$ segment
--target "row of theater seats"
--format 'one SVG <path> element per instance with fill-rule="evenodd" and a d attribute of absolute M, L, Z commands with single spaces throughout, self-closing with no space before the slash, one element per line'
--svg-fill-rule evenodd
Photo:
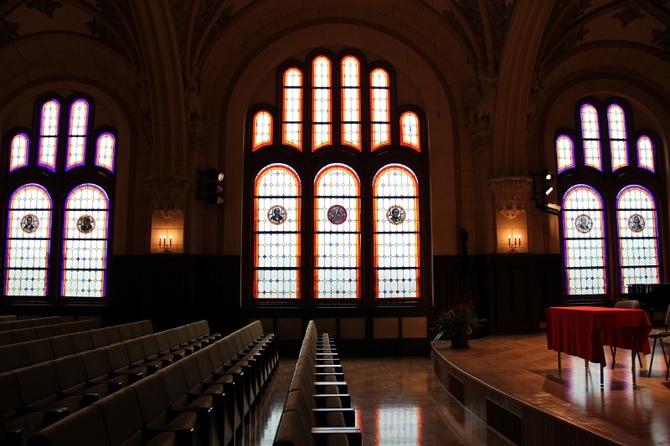
<path fill-rule="evenodd" d="M 180 359 L 156 364 L 155 370 L 144 369 L 147 375 L 137 376 L 118 386 L 114 385 L 105 396 L 94 398 L 67 416 L 40 429 L 28 439 L 29 446 L 56 445 L 133 445 L 146 444 L 169 445 L 201 445 L 212 446 L 233 444 L 236 432 L 240 429 L 254 402 L 260 395 L 277 366 L 278 356 L 273 335 L 263 334 L 261 322 L 255 322 L 224 337 L 218 335 L 204 336 L 187 344 L 173 347 L 172 351 L 147 358 L 144 364 L 160 361 L 170 354 L 176 354 Z M 137 366 L 131 365 L 128 371 L 132 377 Z M 112 374 L 117 380 L 125 375 Z"/>
<path fill-rule="evenodd" d="M 0 346 L 0 373 L 28 366 L 97 348 L 154 333 L 153 326 L 151 320 L 143 320 L 128 323 L 58 335 L 29 341 Z M 81 324 L 82 328 L 86 328 L 87 324 Z M 98 324 L 91 320 L 92 324 Z"/>
<path fill-rule="evenodd" d="M 0 346 L 8 345 L 32 340 L 41 339 L 62 334 L 67 334 L 87 330 L 95 329 L 100 327 L 100 322 L 95 319 L 85 319 L 76 321 L 60 322 L 54 319 L 52 323 L 5 330 L 0 332 Z M 51 317 L 30 320 L 33 321 L 40 321 L 46 319 L 51 319 Z M 57 315 L 53 318 L 60 318 Z"/>
<path fill-rule="evenodd" d="M 66 322 L 61 316 L 33 317 L 28 317 L 21 319 L 15 316 L 9 316 L 8 320 L 0 319 L 0 332 L 9 330 L 55 324 Z"/>
<path fill-rule="evenodd" d="M 3 436 L 8 446 L 24 445 L 32 433 L 145 376 L 196 349 L 204 339 L 214 339 L 216 335 L 210 335 L 207 320 L 195 323 L 84 351 L 34 365 L 0 373 L 0 408 Z M 192 333 L 193 337 L 186 339 L 179 338 L 180 333 Z"/>
<path fill-rule="evenodd" d="M 274 441 L 274 446 L 307 446 L 324 445 L 335 446 L 362 445 L 362 436 L 360 429 L 356 427 L 355 412 L 351 405 L 351 399 L 334 341 L 328 333 L 319 333 L 314 321 L 309 321 L 290 384 L 287 397 Z"/>

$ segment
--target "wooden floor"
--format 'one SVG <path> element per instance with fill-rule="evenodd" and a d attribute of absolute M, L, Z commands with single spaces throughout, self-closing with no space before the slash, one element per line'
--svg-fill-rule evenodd
<path fill-rule="evenodd" d="M 597 364 L 585 371 L 583 359 L 562 355 L 562 371 L 557 370 L 557 353 L 547 350 L 545 335 L 493 336 L 470 341 L 471 350 L 451 350 L 449 341 L 437 342 L 431 357 L 341 358 L 344 372 L 358 417 L 356 424 L 362 428 L 364 445 L 489 445 L 498 446 L 515 444 L 489 427 L 480 417 L 476 408 L 464 408 L 463 394 L 451 395 L 442 375 L 444 369 L 435 364 L 446 363 L 461 376 L 467 375 L 473 382 L 509 399 L 507 406 L 512 409 L 523 406 L 532 407 L 533 418 L 529 420 L 545 426 L 536 413 L 548 413 L 564 424 L 569 423 L 577 429 L 585 429 L 604 439 L 604 444 L 641 445 L 670 445 L 670 382 L 665 380 L 665 368 L 659 351 L 654 362 L 652 377 L 648 379 L 645 357 L 642 370 L 638 370 L 637 387 L 632 387 L 629 352 L 622 350 L 618 351 L 616 368 L 604 370 L 604 385 L 601 390 L 599 370 Z M 282 358 L 277 371 L 243 432 L 238 435 L 236 445 L 271 446 L 276 431 L 295 363 L 295 358 Z M 566 439 L 568 429 L 563 426 L 558 434 L 549 427 L 538 429 L 546 438 L 539 443 L 526 440 L 523 444 L 593 444 L 573 433 Z"/>

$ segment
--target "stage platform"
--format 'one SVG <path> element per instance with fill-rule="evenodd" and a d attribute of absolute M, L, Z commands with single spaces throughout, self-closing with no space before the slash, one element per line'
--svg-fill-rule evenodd
<path fill-rule="evenodd" d="M 670 445 L 670 381 L 666 381 L 666 368 L 660 348 L 656 350 L 651 377 L 647 377 L 649 356 L 642 357 L 642 367 L 637 364 L 637 385 L 633 386 L 630 368 L 631 360 L 630 350 L 617 350 L 615 369 L 611 369 L 610 347 L 605 347 L 607 363 L 601 388 L 599 364 L 590 363 L 587 370 L 583 359 L 561 354 L 562 370 L 558 370 L 558 353 L 548 349 L 545 333 L 526 335 L 491 336 L 469 341 L 471 348 L 467 350 L 451 350 L 449 341 L 437 341 L 432 350 L 434 371 L 446 389 L 470 411 L 515 444 L 532 445 L 657 445 Z"/>

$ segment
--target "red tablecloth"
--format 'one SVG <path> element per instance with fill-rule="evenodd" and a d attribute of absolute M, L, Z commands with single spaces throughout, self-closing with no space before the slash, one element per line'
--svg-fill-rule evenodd
<path fill-rule="evenodd" d="M 651 329 L 651 325 L 646 313 L 642 310 L 634 309 L 591 307 L 551 307 L 546 310 L 546 324 L 548 349 L 580 357 L 595 363 L 606 364 L 603 346 L 607 345 L 641 352 L 646 355 L 650 353 L 648 338 Z"/>

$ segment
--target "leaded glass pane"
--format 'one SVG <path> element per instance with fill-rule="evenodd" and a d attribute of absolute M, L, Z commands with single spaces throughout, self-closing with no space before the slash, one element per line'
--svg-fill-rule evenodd
<path fill-rule="evenodd" d="M 255 294 L 257 299 L 299 299 L 301 296 L 297 270 L 277 269 L 256 269 L 255 274 L 256 292 Z"/>
<path fill-rule="evenodd" d="M 572 138 L 564 134 L 558 136 L 556 140 L 556 153 L 557 157 L 558 173 L 560 173 L 568 169 L 575 167 L 575 161 L 574 146 Z"/>
<path fill-rule="evenodd" d="M 335 269 L 315 269 L 316 279 L 316 299 L 354 299 L 358 298 L 358 285 L 359 269 L 352 269 L 339 268 Z"/>
<path fill-rule="evenodd" d="M 290 168 L 284 165 L 272 165 L 260 172 L 255 182 L 254 212 L 255 268 L 254 296 L 258 299 L 300 299 L 299 291 L 300 287 L 297 270 L 300 266 L 301 239 L 300 230 L 300 196 L 301 190 L 298 177 Z"/>
<path fill-rule="evenodd" d="M 312 91 L 313 111 L 313 149 L 315 150 L 331 143 L 332 124 L 331 111 L 332 107 L 331 100 L 331 64 L 328 58 L 321 56 L 315 59 L 313 63 L 313 87 Z"/>
<path fill-rule="evenodd" d="M 371 74 L 371 89 L 370 94 L 371 98 L 372 144 L 372 151 L 386 145 L 390 144 L 390 98 L 389 77 L 387 71 L 380 69 L 374 69 Z"/>
<path fill-rule="evenodd" d="M 360 79 L 360 65 L 357 58 L 350 56 L 346 56 L 342 61 L 341 67 L 342 77 L 342 144 L 361 150 L 361 102 Z"/>
<path fill-rule="evenodd" d="M 590 294 L 606 294 L 606 267 L 605 234 L 603 203 L 599 194 L 587 185 L 575 185 L 564 195 L 562 218 L 564 249 L 564 262 L 566 277 L 567 294 L 571 295 Z"/>
<path fill-rule="evenodd" d="M 581 110 L 581 119 L 582 135 L 584 147 L 584 157 L 585 165 L 592 167 L 598 170 L 602 170 L 601 148 L 600 135 L 597 111 L 593 105 L 589 104 L 585 104 Z"/>
<path fill-rule="evenodd" d="M 43 105 L 41 115 L 38 163 L 42 166 L 47 168 L 52 171 L 55 171 L 56 165 L 57 146 L 58 140 L 58 130 L 60 114 L 60 105 L 55 99 L 47 102 Z"/>
<path fill-rule="evenodd" d="M 637 147 L 638 165 L 639 167 L 650 171 L 656 173 L 655 162 L 655 148 L 653 143 L 650 137 L 646 135 L 643 135 L 638 138 L 637 143 Z"/>
<path fill-rule="evenodd" d="M 374 262 L 376 278 L 376 295 L 377 299 L 392 298 L 418 298 L 418 270 L 420 266 L 419 233 L 418 183 L 413 173 L 402 165 L 389 165 L 381 170 L 376 176 L 373 182 L 373 194 Z"/>
<path fill-rule="evenodd" d="M 96 166 L 102 167 L 112 172 L 114 171 L 115 157 L 115 137 L 110 133 L 103 133 L 98 137 L 96 147 Z"/>
<path fill-rule="evenodd" d="M 71 106 L 70 112 L 69 133 L 66 160 L 66 170 L 84 164 L 85 160 L 86 140 L 86 136 L 88 132 L 88 116 L 89 107 L 87 102 L 83 100 L 76 100 Z"/>
<path fill-rule="evenodd" d="M 583 268 L 579 269 L 566 269 L 568 294 L 573 295 L 600 295 L 605 293 L 606 285 L 604 273 L 603 269 L 594 269 Z"/>
<path fill-rule="evenodd" d="M 608 118 L 610 142 L 612 171 L 615 171 L 628 165 L 628 154 L 627 139 L 625 125 L 625 116 L 622 108 L 618 104 L 613 104 L 608 109 Z"/>
<path fill-rule="evenodd" d="M 419 123 L 419 119 L 415 112 L 404 112 L 401 117 L 401 144 L 405 145 L 419 151 L 421 150 L 420 144 Z"/>
<path fill-rule="evenodd" d="M 633 185 L 623 189 L 617 199 L 617 214 L 619 242 L 619 263 L 621 275 L 620 287 L 622 292 L 627 291 L 628 285 L 658 283 L 659 279 L 660 262 L 658 248 L 658 223 L 655 202 L 650 192 L 641 186 Z"/>
<path fill-rule="evenodd" d="M 360 181 L 350 169 L 342 165 L 331 165 L 324 168 L 317 176 L 315 182 L 315 262 L 316 298 L 358 298 L 358 276 L 360 272 L 360 221 L 359 217 L 360 201 Z"/>
<path fill-rule="evenodd" d="M 414 299 L 419 297 L 419 269 L 376 269 L 377 298 L 382 299 L 399 298 Z"/>
<path fill-rule="evenodd" d="M 108 218 L 109 202 L 106 193 L 96 185 L 86 184 L 78 187 L 73 190 L 66 201 L 66 207 L 64 219 L 63 264 L 63 276 L 61 293 L 65 297 L 104 297 L 107 261 Z"/>
<path fill-rule="evenodd" d="M 10 146 L 10 162 L 9 171 L 11 172 L 17 169 L 25 167 L 28 165 L 29 153 L 28 151 L 29 147 L 29 143 L 28 136 L 24 133 L 19 133 L 12 138 Z"/>
<path fill-rule="evenodd" d="M 282 140 L 284 144 L 300 149 L 302 148 L 302 97 L 303 93 L 302 86 L 302 72 L 296 68 L 289 68 L 284 75 L 283 99 Z"/>
<path fill-rule="evenodd" d="M 272 124 L 273 126 L 272 115 L 267 111 L 260 111 L 253 117 L 252 151 L 268 145 L 272 144 Z"/>
<path fill-rule="evenodd" d="M 10 199 L 7 232 L 7 242 L 5 266 L 5 295 L 12 296 L 46 296 L 47 292 L 50 243 L 51 231 L 51 200 L 47 192 L 42 186 L 35 184 L 29 184 L 17 190 Z"/>

